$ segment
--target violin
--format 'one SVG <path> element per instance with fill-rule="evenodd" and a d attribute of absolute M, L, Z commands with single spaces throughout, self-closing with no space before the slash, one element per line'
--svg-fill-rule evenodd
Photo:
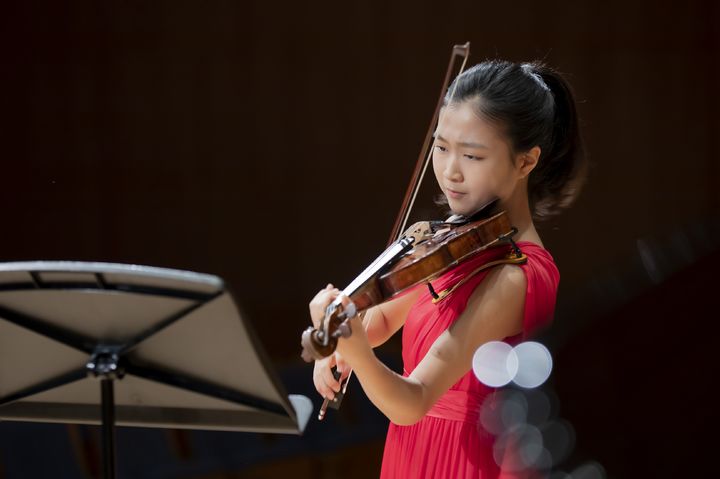
<path fill-rule="evenodd" d="M 437 301 L 441 297 L 433 290 L 430 282 L 448 270 L 488 248 L 505 243 L 511 243 L 513 248 L 508 260 L 515 262 L 524 259 L 511 237 L 518 231 L 511 226 L 504 211 L 494 213 L 496 200 L 468 219 L 463 217 L 450 221 L 425 221 L 416 223 L 408 229 L 402 237 L 393 243 L 342 291 L 350 301 L 349 305 L 344 307 L 340 296 L 329 305 L 319 328 L 308 327 L 303 333 L 301 340 L 303 360 L 309 362 L 327 357 L 336 350 L 338 338 L 352 335 L 348 321 L 364 310 L 384 302 L 421 283 L 427 283 L 431 293 Z"/>
<path fill-rule="evenodd" d="M 421 221 L 405 229 L 412 207 L 431 157 L 429 148 L 450 79 L 456 56 L 463 56 L 462 73 L 469 55 L 469 43 L 454 46 L 439 98 L 409 185 L 391 233 L 389 244 L 385 251 L 345 288 L 342 294 L 326 307 L 324 316 L 318 328 L 308 327 L 301 335 L 302 357 L 307 363 L 333 354 L 341 337 L 348 337 L 352 334 L 349 321 L 359 313 L 393 298 L 419 284 L 426 283 L 434 300 L 441 300 L 450 291 L 435 292 L 430 282 L 448 270 L 489 248 L 504 243 L 509 243 L 513 246 L 507 257 L 481 267 L 489 267 L 502 263 L 522 263 L 526 259 L 511 237 L 518 231 L 511 226 L 505 212 L 497 210 L 497 200 L 490 202 L 470 217 L 452 217 L 445 221 Z M 325 399 L 318 417 L 322 420 L 329 402 Z M 337 398 L 342 397 L 347 386 L 348 376 Z M 346 296 L 350 301 L 343 307 L 342 296 Z M 339 379 L 340 374 L 334 371 L 335 378 Z M 339 400 L 332 407 L 339 407 Z"/>

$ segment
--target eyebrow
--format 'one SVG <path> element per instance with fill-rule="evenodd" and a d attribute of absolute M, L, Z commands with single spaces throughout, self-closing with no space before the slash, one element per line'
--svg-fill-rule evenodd
<path fill-rule="evenodd" d="M 483 144 L 471 142 L 459 142 L 458 144 L 461 146 L 465 147 L 474 148 L 485 149 L 489 149 L 489 147 Z M 439 134 L 437 132 L 433 134 L 433 138 L 449 143 L 449 141 L 444 138 Z"/>

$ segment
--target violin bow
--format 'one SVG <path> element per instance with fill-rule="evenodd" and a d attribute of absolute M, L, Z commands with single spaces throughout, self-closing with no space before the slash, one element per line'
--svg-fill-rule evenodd
<path fill-rule="evenodd" d="M 449 63 L 444 80 L 428 131 L 426 133 L 421 151 L 420 152 L 409 184 L 399 212 L 394 223 L 388 243 L 388 246 L 398 239 L 407 226 L 408 219 L 431 157 L 431 152 L 429 148 L 434 136 L 434 130 L 439 122 L 439 116 L 442 106 L 445 94 L 449 84 L 456 57 L 463 56 L 463 61 L 459 71 L 458 76 L 463 72 L 469 56 L 470 47 L 470 43 L 468 42 L 463 45 L 454 45 Z M 450 96 L 450 101 L 452 101 L 457 85 L 456 83 Z"/>
<path fill-rule="evenodd" d="M 465 45 L 454 45 L 436 106 L 420 152 L 409 184 L 399 212 L 394 223 L 387 246 L 398 240 L 405 229 L 420 187 L 427 169 L 431 156 L 430 145 L 433 139 L 434 130 L 440 121 L 440 113 L 445 95 L 449 85 L 455 63 L 456 57 L 461 56 L 463 60 L 457 75 L 459 76 L 464 70 L 470 53 L 470 43 L 466 41 Z M 327 408 L 329 404 L 329 400 L 325 398 L 319 412 L 318 419 L 323 420 Z M 352 368 L 343 383 L 340 394 L 344 396 L 352 373 Z M 450 95 L 450 103 L 454 95 L 457 83 Z M 365 330 L 367 331 L 371 318 L 365 326 Z"/>

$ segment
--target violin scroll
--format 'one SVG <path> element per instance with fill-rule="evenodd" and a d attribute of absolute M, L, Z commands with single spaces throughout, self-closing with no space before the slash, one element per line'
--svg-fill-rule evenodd
<path fill-rule="evenodd" d="M 304 361 L 309 362 L 322 359 L 332 354 L 337 349 L 337 342 L 340 337 L 348 337 L 353 333 L 348 321 L 357 314 L 357 309 L 352 301 L 344 309 L 341 303 L 333 302 L 328 307 L 324 318 L 319 328 L 308 327 L 303 333 L 301 337 L 301 344 L 303 349 L 301 355 Z"/>

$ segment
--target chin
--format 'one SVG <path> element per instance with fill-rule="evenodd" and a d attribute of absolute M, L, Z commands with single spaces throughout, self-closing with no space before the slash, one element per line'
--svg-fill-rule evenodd
<path fill-rule="evenodd" d="M 476 213 L 481 209 L 489 204 L 492 201 L 483 201 L 476 204 L 469 205 L 465 204 L 454 204 L 453 202 L 449 202 L 448 205 L 453 214 L 461 215 L 466 216 L 471 216 Z"/>
<path fill-rule="evenodd" d="M 449 204 L 450 209 L 452 213 L 452 214 L 459 215 L 467 216 L 472 214 L 475 211 L 471 211 L 471 209 L 467 207 L 461 207 L 463 206 Z"/>

